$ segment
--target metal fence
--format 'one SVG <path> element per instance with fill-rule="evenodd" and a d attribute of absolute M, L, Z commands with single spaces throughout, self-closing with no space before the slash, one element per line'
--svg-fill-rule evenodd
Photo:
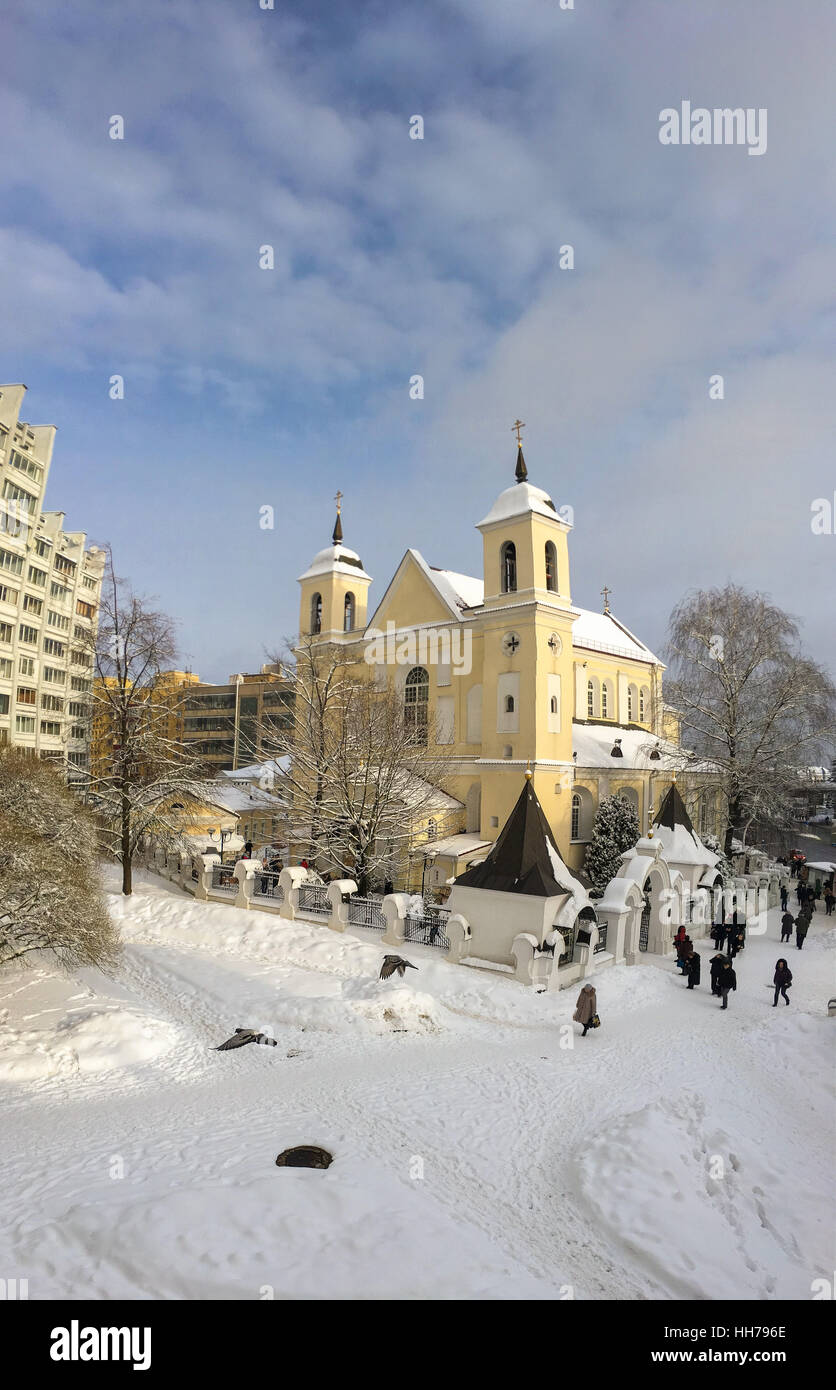
<path fill-rule="evenodd" d="M 327 891 L 325 885 L 304 883 L 299 886 L 298 895 L 299 909 L 310 914 L 325 916 L 330 915 L 331 908 L 327 898 Z"/>
<path fill-rule="evenodd" d="M 575 927 L 558 927 L 557 929 L 564 938 L 566 945 L 566 951 L 560 956 L 559 965 L 562 966 L 569 964 L 573 961 L 576 937 L 576 931 Z"/>
<path fill-rule="evenodd" d="M 279 882 L 279 872 L 270 871 L 258 872 L 255 875 L 253 896 L 263 898 L 277 902 L 282 902 L 284 898 L 284 891 Z"/>
<path fill-rule="evenodd" d="M 387 923 L 381 909 L 382 899 L 374 898 L 362 898 L 355 895 L 351 897 L 349 904 L 348 915 L 349 924 L 363 926 L 374 930 L 385 931 Z"/>
<path fill-rule="evenodd" d="M 213 864 L 211 887 L 217 890 L 236 894 L 238 890 L 238 883 L 234 875 L 234 865 Z"/>
<path fill-rule="evenodd" d="M 446 933 L 446 925 L 451 914 L 449 910 L 427 907 L 421 916 L 407 916 L 404 925 L 404 940 L 450 950 L 450 943 Z"/>

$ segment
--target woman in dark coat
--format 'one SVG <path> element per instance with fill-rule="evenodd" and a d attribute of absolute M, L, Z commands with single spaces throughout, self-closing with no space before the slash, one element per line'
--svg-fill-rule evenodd
<path fill-rule="evenodd" d="M 777 961 L 774 976 L 774 996 L 773 1007 L 777 1007 L 779 993 L 783 996 L 785 1003 L 789 1005 L 789 999 L 786 992 L 788 987 L 792 985 L 792 973 L 789 968 L 786 959 L 781 958 Z"/>
<path fill-rule="evenodd" d="M 719 953 L 713 956 L 710 961 L 710 969 L 711 989 L 712 995 L 719 997 L 720 993 L 720 974 L 727 958 L 723 954 Z"/>
<path fill-rule="evenodd" d="M 692 948 L 692 941 L 690 936 L 686 935 L 680 940 L 676 941 L 677 965 L 684 974 L 686 961 L 689 952 Z"/>
<path fill-rule="evenodd" d="M 803 946 L 810 923 L 810 918 L 804 915 L 800 915 L 796 920 L 796 941 L 797 949 L 802 950 Z"/>
<path fill-rule="evenodd" d="M 728 1003 L 728 995 L 731 990 L 736 991 L 736 974 L 730 960 L 726 959 L 723 963 L 720 974 L 719 979 L 720 994 L 722 998 L 722 1009 L 727 1009 Z"/>
<path fill-rule="evenodd" d="M 700 955 L 692 948 L 685 959 L 688 982 L 687 988 L 691 990 L 700 982 L 701 962 Z"/>
<path fill-rule="evenodd" d="M 791 914 L 785 910 L 781 920 L 781 942 L 789 941 L 791 937 L 792 931 L 794 924 L 794 920 Z"/>

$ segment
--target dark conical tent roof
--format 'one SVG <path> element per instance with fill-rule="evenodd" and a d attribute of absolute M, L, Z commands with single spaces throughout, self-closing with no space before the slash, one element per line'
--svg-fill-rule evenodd
<path fill-rule="evenodd" d="M 485 860 L 467 870 L 454 881 L 456 885 L 545 897 L 551 897 L 571 893 L 577 886 L 579 879 L 566 868 L 560 856 L 547 820 L 534 790 L 531 780 L 527 777 L 519 798 L 491 851 Z"/>
<path fill-rule="evenodd" d="M 517 482 L 521 482 L 526 481 L 528 477 L 528 473 L 521 445 L 518 448 L 517 458 L 515 471 L 515 475 Z"/>
<path fill-rule="evenodd" d="M 694 828 L 675 782 L 672 782 L 663 800 L 655 819 L 654 823 L 659 826 L 664 826 L 673 830 L 679 825 L 683 826 L 691 835 L 695 836 Z"/>
<path fill-rule="evenodd" d="M 338 510 L 335 524 L 332 536 L 333 543 L 336 545 L 343 541 L 343 531 L 340 511 Z"/>

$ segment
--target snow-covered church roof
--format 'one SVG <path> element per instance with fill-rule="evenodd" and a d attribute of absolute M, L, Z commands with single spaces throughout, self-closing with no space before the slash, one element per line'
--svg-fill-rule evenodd
<path fill-rule="evenodd" d="M 477 529 L 532 512 L 548 517 L 552 520 L 561 520 L 553 501 L 544 490 L 524 481 L 511 486 L 501 493 L 486 516 L 477 525 Z"/>
<path fill-rule="evenodd" d="M 574 606 L 580 615 L 574 622 L 572 636 L 574 646 L 631 657 L 658 665 L 662 664 L 649 648 L 610 613 L 599 613 Z"/>
<path fill-rule="evenodd" d="M 708 849 L 696 833 L 676 784 L 672 782 L 662 802 L 654 821 L 653 838 L 662 842 L 665 858 L 669 864 L 695 864 L 713 867 L 718 863 L 718 856 Z"/>
<path fill-rule="evenodd" d="M 336 543 L 323 549 L 315 556 L 310 566 L 299 578 L 299 582 L 311 578 L 335 572 L 371 580 L 371 576 L 366 573 L 359 556 L 352 550 L 340 543 Z"/>

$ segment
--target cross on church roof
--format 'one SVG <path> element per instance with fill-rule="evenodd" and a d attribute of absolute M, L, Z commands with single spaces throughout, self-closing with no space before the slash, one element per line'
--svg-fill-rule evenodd
<path fill-rule="evenodd" d="M 522 422 L 518 417 L 512 426 L 512 432 L 516 432 L 518 446 L 521 446 L 521 431 L 525 426 L 525 422 Z"/>
<path fill-rule="evenodd" d="M 603 611 L 605 615 L 610 613 L 609 596 L 612 591 L 605 585 L 601 592 L 604 599 L 604 607 Z"/>

